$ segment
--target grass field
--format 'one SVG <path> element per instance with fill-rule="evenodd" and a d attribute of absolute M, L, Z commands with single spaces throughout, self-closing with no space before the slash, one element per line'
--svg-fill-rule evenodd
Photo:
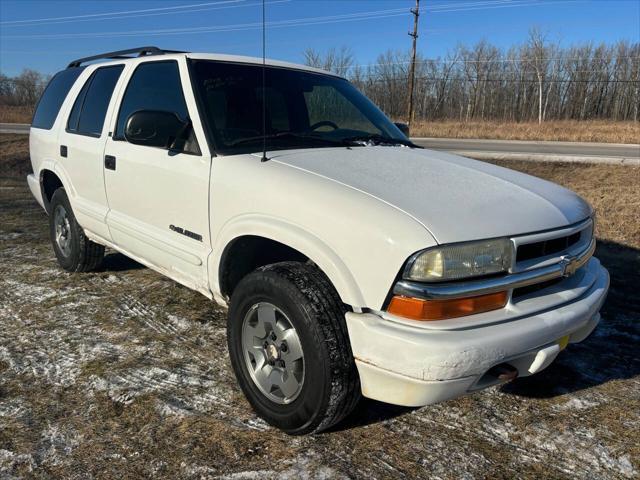
<path fill-rule="evenodd" d="M 0 123 L 30 123 L 32 118 L 33 112 L 33 107 L 0 105 Z"/>
<path fill-rule="evenodd" d="M 411 129 L 411 135 L 419 137 L 458 138 L 483 139 L 561 141 L 590 142 L 619 143 L 629 143 L 636 144 L 640 143 L 640 122 L 588 121 L 548 121 L 540 125 L 536 122 L 524 122 L 520 123 L 512 122 L 486 121 L 459 122 L 446 120 L 431 122 L 416 122 Z"/>
<path fill-rule="evenodd" d="M 225 311 L 202 296 L 114 252 L 108 252 L 103 270 L 88 274 L 68 274 L 58 268 L 48 240 L 47 217 L 30 195 L 23 175 L 29 171 L 25 137 L 0 135 L 0 452 L 0 478 L 216 478 L 239 479 L 274 478 L 583 478 L 637 478 L 640 473 L 640 359 L 636 353 L 640 335 L 640 299 L 637 294 L 640 266 L 639 169 L 634 167 L 524 162 L 500 164 L 559 182 L 575 190 L 599 209 L 597 255 L 611 273 L 612 285 L 599 328 L 586 342 L 568 347 L 553 365 L 540 374 L 445 403 L 419 409 L 405 409 L 365 400 L 347 420 L 330 432 L 315 436 L 291 438 L 269 427 L 254 415 L 236 385 L 226 352 Z"/>
<path fill-rule="evenodd" d="M 411 136 L 420 137 L 487 139 L 522 140 L 561 141 L 620 143 L 629 143 L 636 144 L 640 143 L 640 122 L 590 121 L 548 121 L 540 125 L 536 122 L 520 122 L 479 121 L 463 122 L 443 120 L 431 122 L 415 122 L 411 129 Z M 0 106 L 0 123 L 30 123 L 33 112 L 31 107 Z"/>

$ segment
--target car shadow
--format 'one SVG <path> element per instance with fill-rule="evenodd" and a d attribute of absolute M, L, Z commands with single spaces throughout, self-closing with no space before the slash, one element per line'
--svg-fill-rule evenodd
<path fill-rule="evenodd" d="M 602 319 L 595 331 L 584 342 L 569 345 L 548 368 L 533 376 L 520 378 L 501 387 L 502 392 L 525 397 L 540 398 L 550 398 L 600 385 L 610 381 L 630 379 L 640 375 L 640 358 L 637 354 L 638 343 L 640 339 L 640 296 L 638 292 L 640 285 L 640 250 L 614 242 L 598 241 L 596 255 L 608 270 L 612 279 L 608 297 L 601 311 Z"/>
<path fill-rule="evenodd" d="M 352 413 L 346 418 L 326 431 L 327 433 L 348 430 L 355 428 L 383 422 L 411 412 L 419 407 L 406 407 L 389 404 L 365 398 L 362 398 Z"/>
<path fill-rule="evenodd" d="M 119 272 L 137 270 L 146 268 L 145 266 L 139 263 L 123 254 L 116 252 L 105 255 L 104 259 L 99 271 L 104 272 Z"/>

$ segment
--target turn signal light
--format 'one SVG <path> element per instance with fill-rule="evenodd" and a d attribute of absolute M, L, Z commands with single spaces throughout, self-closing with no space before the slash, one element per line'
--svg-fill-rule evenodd
<path fill-rule="evenodd" d="M 466 316 L 498 309 L 503 308 L 507 302 L 507 291 L 466 298 L 441 300 L 425 300 L 402 296 L 393 296 L 387 310 L 390 313 L 413 320 L 428 321 L 441 320 Z"/>

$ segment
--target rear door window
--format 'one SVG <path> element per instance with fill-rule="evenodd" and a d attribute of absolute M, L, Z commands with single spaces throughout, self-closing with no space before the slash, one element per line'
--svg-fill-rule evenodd
<path fill-rule="evenodd" d="M 67 131 L 90 136 L 99 137 L 102 132 L 108 107 L 116 84 L 123 70 L 123 65 L 98 68 L 85 85 L 77 97 L 68 120 Z"/>
<path fill-rule="evenodd" d="M 46 129 L 51 129 L 58 115 L 60 108 L 71 88 L 85 67 L 74 67 L 58 72 L 50 81 L 42 95 L 39 101 L 35 111 L 31 126 L 35 128 Z"/>

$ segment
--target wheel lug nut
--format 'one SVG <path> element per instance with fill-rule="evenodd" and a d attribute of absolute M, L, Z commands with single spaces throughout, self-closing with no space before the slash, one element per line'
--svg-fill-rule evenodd
<path fill-rule="evenodd" d="M 284 360 L 280 360 L 279 362 L 279 366 L 283 368 L 285 367 L 285 364 Z"/>
<path fill-rule="evenodd" d="M 287 352 L 288 348 L 286 343 L 284 341 L 280 346 L 280 350 L 283 352 Z"/>
<path fill-rule="evenodd" d="M 265 341 L 263 344 L 263 346 L 265 349 L 268 348 L 268 344 L 269 346 L 268 342 Z"/>
<path fill-rule="evenodd" d="M 274 333 L 276 332 L 272 332 L 271 335 L 271 340 L 275 341 L 277 338 L 276 334 Z"/>

